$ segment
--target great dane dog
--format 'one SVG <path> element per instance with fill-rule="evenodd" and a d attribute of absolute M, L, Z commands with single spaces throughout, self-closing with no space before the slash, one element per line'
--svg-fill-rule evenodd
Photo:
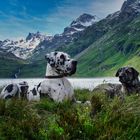
<path fill-rule="evenodd" d="M 140 91 L 140 82 L 138 77 L 139 73 L 137 70 L 132 67 L 125 67 L 121 68 L 117 71 L 116 76 L 117 77 L 119 77 L 119 80 L 122 84 L 121 88 L 121 92 L 127 95 L 130 95 L 134 93 L 134 94 L 138 93 L 139 95 Z"/>
<path fill-rule="evenodd" d="M 27 82 L 23 81 L 24 82 L 21 82 L 17 84 L 16 83 L 10 84 L 4 87 L 0 95 L 0 98 L 3 99 L 7 99 L 15 97 L 18 98 L 26 98 L 28 90 L 29 87 Z"/>
<path fill-rule="evenodd" d="M 126 95 L 137 94 L 139 94 L 140 92 L 140 82 L 138 78 L 139 72 L 132 67 L 123 67 L 119 69 L 118 70 L 116 73 L 116 77 L 119 77 L 119 82 L 120 80 L 121 84 L 114 84 L 108 83 L 99 85 L 96 87 L 95 87 L 93 91 L 93 95 L 91 99 L 91 104 L 92 108 L 91 115 L 95 115 L 101 109 L 101 105 L 99 104 L 100 100 L 98 97 L 94 96 L 95 93 L 100 94 L 105 94 L 110 98 L 114 98 L 116 96 L 120 98 L 120 101 L 124 101 Z"/>
<path fill-rule="evenodd" d="M 119 71 L 117 71 L 115 76 L 118 77 L 119 77 L 119 82 L 120 80 L 121 84 L 112 84 L 110 83 L 98 85 L 93 91 L 94 92 L 103 92 L 107 94 L 110 98 L 113 98 L 114 96 L 118 96 L 122 98 L 124 98 L 125 95 L 130 95 L 136 93 L 134 94 L 139 93 L 140 93 L 140 82 L 138 77 L 139 73 L 137 70 L 132 67 L 123 67 L 119 69 L 117 70 Z"/>
<path fill-rule="evenodd" d="M 71 84 L 66 77 L 69 76 L 73 75 L 76 71 L 77 61 L 73 59 L 72 60 L 68 54 L 63 52 L 59 52 L 55 51 L 45 55 L 45 58 L 47 62 L 47 66 L 46 71 L 45 80 L 40 83 L 38 83 L 40 84 L 31 91 L 35 93 L 34 94 L 38 95 L 39 92 L 40 97 L 47 97 L 57 102 L 61 102 L 65 100 L 73 100 L 74 98 L 74 92 L 73 88 Z M 33 100 L 31 99 L 29 98 L 29 100 Z M 31 94 L 30 92 L 29 95 Z M 32 95 L 31 98 L 33 97 Z"/>

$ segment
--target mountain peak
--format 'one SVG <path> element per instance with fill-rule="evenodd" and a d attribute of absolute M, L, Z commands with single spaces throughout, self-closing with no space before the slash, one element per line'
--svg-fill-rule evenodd
<path fill-rule="evenodd" d="M 123 4 L 121 10 L 121 12 L 124 12 L 129 14 L 130 13 L 134 13 L 132 12 L 136 13 L 140 13 L 140 0 L 126 0 Z"/>
<path fill-rule="evenodd" d="M 89 26 L 90 26 L 99 19 L 96 18 L 98 17 L 89 14 L 83 13 L 85 14 L 80 15 L 77 19 L 71 22 L 70 26 L 69 26 L 64 29 L 64 33 L 63 34 L 67 35 L 71 35 L 76 33 L 80 31 L 82 31 Z"/>
<path fill-rule="evenodd" d="M 94 22 L 97 21 L 96 16 L 95 16 L 88 14 L 85 13 L 81 15 L 75 20 L 71 23 L 71 26 L 78 24 L 84 24 L 85 26 L 89 26 L 90 25 Z M 86 22 L 87 24 L 88 25 L 85 24 Z"/>
<path fill-rule="evenodd" d="M 85 13 L 81 15 L 76 19 L 76 21 L 80 21 L 84 23 L 85 22 L 90 22 L 91 20 L 95 20 L 97 18 L 95 16 Z"/>
<path fill-rule="evenodd" d="M 26 41 L 31 40 L 33 38 L 40 38 L 44 35 L 40 35 L 42 34 L 38 31 L 35 33 L 30 33 L 30 31 L 27 37 L 26 36 Z"/>

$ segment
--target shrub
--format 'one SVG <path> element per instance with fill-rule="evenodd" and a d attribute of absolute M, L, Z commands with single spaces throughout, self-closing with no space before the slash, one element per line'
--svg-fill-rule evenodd
<path fill-rule="evenodd" d="M 105 102 L 102 102 L 102 106 L 103 106 L 98 113 L 94 116 L 93 120 L 93 124 L 95 125 L 97 131 L 96 132 L 96 138 L 99 139 L 129 139 L 127 140 L 139 139 L 140 137 L 139 131 L 140 131 L 140 110 L 140 105 L 139 100 L 140 102 L 140 97 L 137 97 L 136 99 L 136 95 L 132 95 L 134 96 L 127 97 L 125 102 L 123 103 L 117 98 L 116 98 L 111 101 L 109 100 Z"/>
<path fill-rule="evenodd" d="M 0 137 L 4 137 L 6 139 L 18 139 L 22 140 L 29 139 L 37 139 L 37 137 L 39 133 L 39 129 L 42 127 L 41 120 L 38 114 L 33 110 L 28 102 L 23 100 L 17 100 L 13 99 L 11 100 L 0 100 Z"/>
<path fill-rule="evenodd" d="M 77 89 L 76 91 L 75 89 L 75 94 L 76 100 L 78 100 L 84 102 L 90 100 L 92 96 L 91 91 L 90 91 L 87 89 L 82 89 L 84 90 Z"/>

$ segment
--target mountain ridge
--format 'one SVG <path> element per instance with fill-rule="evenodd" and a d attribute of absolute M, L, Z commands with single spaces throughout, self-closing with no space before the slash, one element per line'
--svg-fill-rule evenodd
<path fill-rule="evenodd" d="M 140 54 L 139 56 L 140 48 L 140 42 L 139 38 L 140 32 L 140 12 L 138 12 L 137 13 L 138 9 L 134 9 L 130 6 L 135 6 L 140 9 L 139 5 L 139 1 L 135 0 L 129 4 L 129 0 L 124 3 L 122 7 L 125 5 L 129 5 L 128 6 L 127 8 L 129 8 L 137 11 L 135 12 L 130 12 L 128 9 L 121 8 L 121 10 L 112 14 L 108 16 L 104 19 L 97 23 L 99 27 L 100 26 L 105 26 L 109 25 L 108 31 L 100 38 L 99 38 L 91 43 L 84 52 L 82 50 L 81 54 L 77 54 L 77 58 L 80 63 L 78 66 L 78 74 L 76 75 L 81 75 L 85 77 L 90 76 L 111 76 L 115 75 L 115 73 L 120 67 L 127 66 L 127 65 L 132 66 L 138 70 L 139 72 L 140 70 L 139 62 L 140 58 Z M 94 28 L 93 26 L 89 28 Z"/>
<path fill-rule="evenodd" d="M 97 20 L 95 17 L 89 14 L 83 13 L 85 14 L 80 15 L 76 20 L 72 21 L 72 22 L 69 26 L 65 28 L 63 33 L 54 35 L 55 36 L 42 35 L 39 31 L 35 33 L 29 33 L 25 39 L 22 39 L 14 41 L 9 39 L 3 40 L 5 41 L 0 41 L 0 49 L 2 49 L 8 52 L 12 53 L 19 58 L 24 59 L 29 59 L 35 55 L 35 59 L 41 54 L 42 56 L 42 51 L 48 52 L 55 49 L 63 44 L 66 44 L 71 42 L 75 39 L 78 38 L 79 35 L 86 27 L 91 26 L 93 21 Z"/>
<path fill-rule="evenodd" d="M 68 27 L 67 25 L 66 29 L 65 27 L 63 33 L 54 35 L 55 36 L 51 39 L 53 40 L 47 41 L 45 40 L 40 43 L 35 50 L 33 54 L 33 58 L 37 59 L 38 57 L 40 60 L 40 56 L 42 56 L 42 55 L 51 51 L 57 50 L 60 46 L 64 46 L 71 43 L 72 42 L 78 38 L 83 34 L 84 30 L 90 26 L 99 19 L 96 18 L 96 17 L 89 14 L 87 14 L 83 13 L 85 14 L 80 15 L 77 19 L 72 21 Z M 39 54 L 38 52 L 39 50 Z"/>
<path fill-rule="evenodd" d="M 0 49 L 2 49 L 6 51 L 7 52 L 13 53 L 16 57 L 23 59 L 26 59 L 31 56 L 32 51 L 33 51 L 40 42 L 41 41 L 44 39 L 47 39 L 45 38 L 49 39 L 49 36 L 42 35 L 38 32 L 36 33 L 29 33 L 27 37 L 25 38 L 27 39 L 22 39 L 15 41 L 7 39 L 3 41 L 1 41 L 0 45 Z"/>

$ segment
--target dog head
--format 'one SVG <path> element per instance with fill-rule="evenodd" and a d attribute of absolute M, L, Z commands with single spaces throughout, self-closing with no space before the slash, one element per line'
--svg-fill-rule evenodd
<path fill-rule="evenodd" d="M 119 81 L 123 84 L 132 84 L 134 80 L 135 81 L 137 79 L 138 79 L 139 72 L 132 67 L 124 67 L 122 68 L 121 68 L 117 71 L 116 76 L 117 77 L 119 77 Z"/>
<path fill-rule="evenodd" d="M 21 96 L 25 96 L 27 94 L 29 86 L 27 82 L 26 81 L 22 81 L 24 82 L 21 82 L 18 84 L 21 92 Z"/>
<path fill-rule="evenodd" d="M 51 52 L 50 54 L 46 54 L 45 57 L 49 65 L 53 68 L 54 68 L 55 72 L 57 73 L 65 76 L 74 74 L 76 72 L 77 62 L 76 60 L 72 59 L 71 59 L 69 55 L 63 52 Z"/>

